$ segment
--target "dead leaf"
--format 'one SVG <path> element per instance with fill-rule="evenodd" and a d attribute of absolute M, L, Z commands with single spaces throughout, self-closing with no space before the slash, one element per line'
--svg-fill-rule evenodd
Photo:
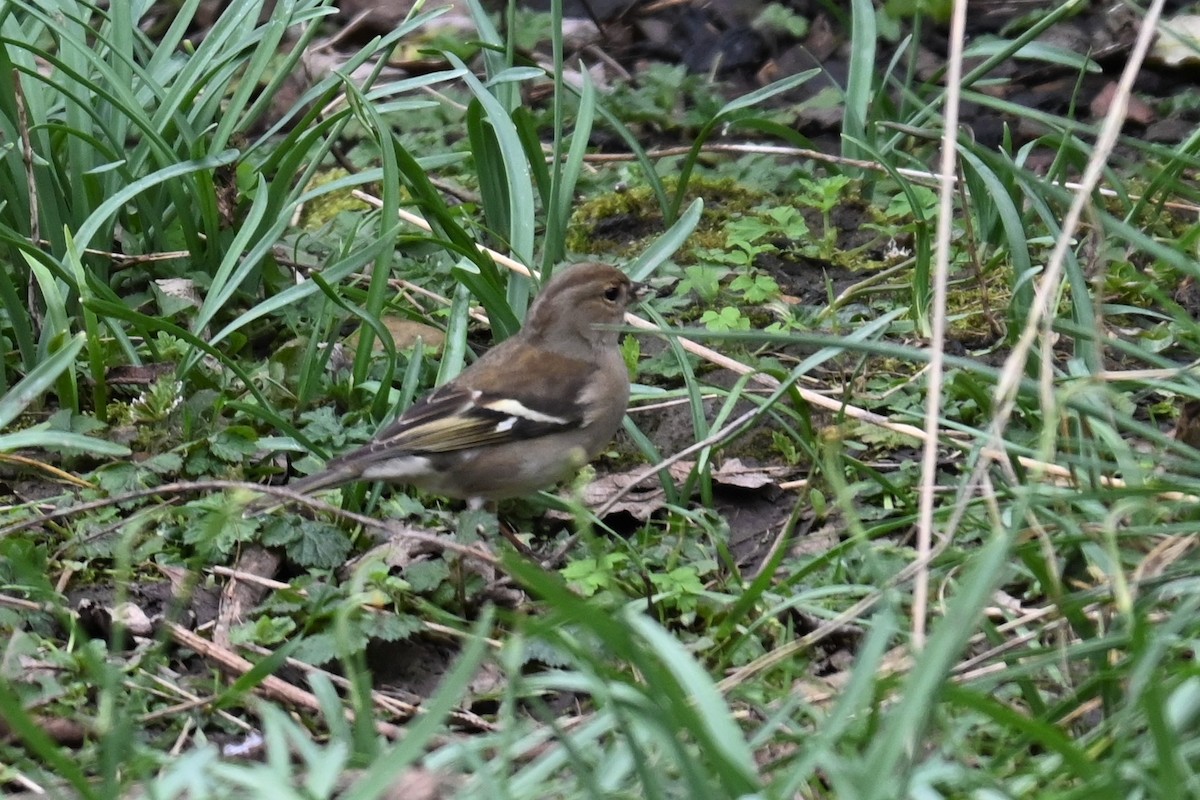
<path fill-rule="evenodd" d="M 201 298 L 194 281 L 187 278 L 164 278 L 154 280 L 153 283 L 156 289 L 165 297 L 180 301 L 186 305 L 199 308 L 201 304 Z"/>
<path fill-rule="evenodd" d="M 627 491 L 618 502 L 608 509 L 608 514 L 627 513 L 639 521 L 645 521 L 666 505 L 666 495 L 656 474 L 645 478 L 636 487 Z M 629 487 L 637 476 L 645 471 L 645 465 L 623 472 L 606 474 L 598 477 L 583 490 L 581 499 L 587 507 L 596 508 L 607 504 L 612 497 Z M 695 461 L 681 461 L 668 467 L 668 471 L 674 481 L 684 481 L 695 465 Z M 552 511 L 546 515 L 554 519 L 565 520 L 573 519 L 569 513 Z"/>
<path fill-rule="evenodd" d="M 1093 117 L 1100 118 L 1107 115 L 1117 92 L 1117 82 L 1109 81 L 1093 99 L 1089 108 Z M 1156 115 L 1153 109 L 1145 102 L 1139 98 L 1131 95 L 1128 102 L 1128 106 L 1126 115 L 1127 119 L 1142 125 L 1148 125 L 1156 119 Z"/>
<path fill-rule="evenodd" d="M 232 648 L 231 633 L 234 627 L 244 621 L 252 610 L 262 599 L 268 591 L 266 584 L 253 581 L 255 577 L 273 580 L 282 562 L 282 555 L 279 551 L 257 545 L 248 545 L 241 551 L 234 569 L 248 579 L 243 580 L 233 577 L 225 585 L 222 591 L 217 621 L 212 636 L 214 643 L 227 648 Z"/>
<path fill-rule="evenodd" d="M 111 386 L 150 386 L 164 376 L 174 372 L 177 365 L 172 362 L 163 362 L 140 365 L 119 365 L 111 367 L 105 370 L 105 384 Z"/>
<path fill-rule="evenodd" d="M 784 477 L 792 472 L 791 468 L 780 466 L 747 466 L 740 458 L 729 458 L 722 463 L 719 468 L 712 473 L 713 479 L 722 485 L 746 489 L 757 489 L 765 486 L 778 484 L 778 478 Z"/>
<path fill-rule="evenodd" d="M 1162 33 L 1157 38 L 1147 59 L 1171 67 L 1200 62 L 1200 15 L 1183 14 L 1161 22 Z"/>
<path fill-rule="evenodd" d="M 440 351 L 444 342 L 445 336 L 443 331 L 435 327 L 403 317 L 393 316 L 385 316 L 380 319 L 390 332 L 396 349 L 401 350 L 407 349 L 415 345 L 416 341 L 420 339 L 427 350 L 434 351 Z M 381 349 L 377 343 L 377 349 Z"/>

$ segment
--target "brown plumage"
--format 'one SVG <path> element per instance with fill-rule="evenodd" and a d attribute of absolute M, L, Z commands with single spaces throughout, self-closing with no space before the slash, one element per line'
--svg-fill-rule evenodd
<path fill-rule="evenodd" d="M 592 459 L 608 444 L 624 417 L 629 395 L 629 377 L 618 347 L 618 332 L 596 327 L 620 324 L 639 287 L 612 265 L 587 263 L 564 268 L 555 274 L 530 306 L 524 327 L 514 336 L 495 347 L 453 379 L 418 401 L 365 445 L 331 460 L 324 471 L 291 483 L 288 488 L 305 493 L 331 488 L 356 480 L 378 480 L 411 485 L 439 495 L 470 500 L 495 500 L 522 495 L 553 485 Z"/>

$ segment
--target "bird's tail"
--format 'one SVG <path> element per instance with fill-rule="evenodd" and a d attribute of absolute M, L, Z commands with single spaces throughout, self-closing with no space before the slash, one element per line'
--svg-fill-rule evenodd
<path fill-rule="evenodd" d="M 338 486 L 358 478 L 358 471 L 342 467 L 324 470 L 301 479 L 293 481 L 281 488 L 293 493 L 307 495 Z M 279 494 L 272 493 L 265 495 L 249 503 L 243 513 L 243 518 L 253 518 L 273 511 L 295 501 L 291 498 L 284 497 Z"/>

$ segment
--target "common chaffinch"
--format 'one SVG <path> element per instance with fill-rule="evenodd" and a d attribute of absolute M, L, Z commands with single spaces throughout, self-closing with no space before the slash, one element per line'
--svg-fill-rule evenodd
<path fill-rule="evenodd" d="M 422 398 L 362 447 L 330 460 L 323 471 L 291 483 L 288 488 L 305 494 L 359 480 L 377 480 L 414 486 L 432 493 L 479 503 L 524 495 L 554 484 L 594 458 L 612 438 L 625 415 L 629 394 L 629 375 L 618 346 L 619 332 L 605 326 L 617 325 L 641 288 L 614 266 L 586 262 L 559 270 L 534 300 L 521 331 L 490 350 L 452 380 Z"/>

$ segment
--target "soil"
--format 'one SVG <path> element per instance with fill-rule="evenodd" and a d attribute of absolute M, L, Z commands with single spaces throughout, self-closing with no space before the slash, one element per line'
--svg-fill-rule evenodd
<path fill-rule="evenodd" d="M 823 73 L 778 101 L 793 104 L 814 99 L 829 85 L 845 86 L 851 46 L 848 15 L 843 6 L 815 0 L 786 0 L 770 3 L 760 0 L 565 0 L 564 9 L 576 55 L 593 64 L 601 53 L 604 62 L 635 80 L 649 65 L 664 61 L 719 80 L 731 97 L 816 66 Z M 1084 119 L 1098 120 L 1107 111 L 1110 94 L 1139 31 L 1139 13 L 1126 5 L 1091 2 L 1043 31 L 1035 42 L 1092 59 L 1101 69 L 1080 75 L 1074 66 L 1059 66 L 1039 60 L 1009 59 L 992 70 L 986 91 L 992 98 L 1055 114 L 1086 108 Z M 1156 51 L 1138 77 L 1126 132 L 1154 142 L 1180 142 L 1200 120 L 1200 110 L 1174 101 L 1192 92 L 1199 67 L 1196 60 L 1168 64 Z M 879 27 L 894 26 L 880 40 L 893 43 L 877 52 L 876 65 L 884 69 L 911 35 L 918 43 L 914 61 L 900 60 L 900 70 L 913 69 L 916 79 L 938 82 L 945 69 L 948 35 L 943 22 L 882 17 Z M 967 22 L 967 46 L 995 37 L 1010 39 L 1031 28 L 1049 11 L 1045 3 L 1026 0 L 973 0 Z M 1010 118 L 980 104 L 966 103 L 960 121 L 982 145 L 998 145 L 1008 126 L 1017 147 L 1045 133 L 1026 119 Z M 380 3 L 340 0 L 342 21 L 356 20 L 358 40 L 390 31 L 408 11 L 410 0 Z M 840 150 L 841 109 L 816 104 L 797 113 L 793 128 L 828 151 Z M 763 11 L 770 5 L 788 10 L 808 28 L 801 36 L 764 22 Z M 1170 30 L 1173 18 L 1193 5 L 1175 0 L 1164 4 L 1164 27 Z M 522 6 L 546 11 L 549 0 L 526 0 Z M 983 60 L 973 56 L 964 65 L 967 71 Z M 507 4 L 493 1 L 490 6 L 501 9 Z"/>

